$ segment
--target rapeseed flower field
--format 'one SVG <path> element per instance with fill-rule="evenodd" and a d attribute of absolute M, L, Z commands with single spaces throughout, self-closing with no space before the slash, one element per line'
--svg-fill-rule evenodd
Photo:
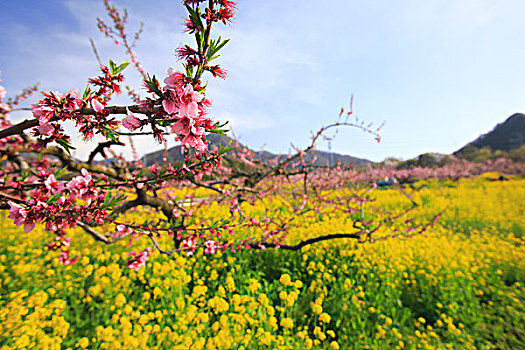
<path fill-rule="evenodd" d="M 409 231 L 411 225 L 428 223 L 436 213 L 442 212 L 439 221 L 422 233 L 360 243 L 353 240 L 329 240 L 305 247 L 299 251 L 267 249 L 205 255 L 200 252 L 188 257 L 182 251 L 170 257 L 154 252 L 145 267 L 136 271 L 125 266 L 130 252 L 129 242 L 108 246 L 95 241 L 79 229 L 73 233 L 72 254 L 80 256 L 78 264 L 63 266 L 45 246 L 51 237 L 40 226 L 27 235 L 2 213 L 0 243 L 0 349 L 375 349 L 525 349 L 525 343 L 525 200 L 525 180 L 517 176 L 505 182 L 489 182 L 494 173 L 457 181 L 429 180 L 416 183 L 408 196 L 421 204 L 402 218 L 380 228 L 377 233 L 378 238 Z M 320 235 L 352 230 L 352 221 L 327 205 L 318 212 L 298 217 L 285 242 L 291 244 Z M 395 189 L 378 189 L 371 192 L 370 210 L 379 216 L 382 212 L 401 213 L 411 204 L 409 198 Z M 246 216 L 255 216 L 263 208 L 281 208 L 276 215 L 288 215 L 282 197 L 265 197 L 263 202 L 243 207 Z M 228 206 L 216 204 L 195 208 L 204 220 L 230 216 Z M 134 251 L 152 244 L 147 239 L 134 241 Z M 339 199 L 349 195 L 344 188 L 330 194 Z M 139 217 L 155 213 L 141 210 L 131 214 Z M 183 199 L 189 189 L 175 189 Z M 239 230 L 237 236 L 258 234 Z M 170 238 L 166 237 L 159 240 L 168 245 Z"/>

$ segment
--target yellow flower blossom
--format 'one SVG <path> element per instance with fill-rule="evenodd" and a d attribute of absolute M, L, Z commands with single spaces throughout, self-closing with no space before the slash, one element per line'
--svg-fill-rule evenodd
<path fill-rule="evenodd" d="M 288 274 L 282 274 L 280 278 L 280 283 L 285 286 L 289 286 L 292 285 L 292 281 L 290 275 Z"/>
<path fill-rule="evenodd" d="M 81 348 L 84 349 L 88 347 L 89 343 L 89 339 L 87 337 L 83 337 L 77 342 L 76 346 Z"/>
<path fill-rule="evenodd" d="M 340 349 L 339 345 L 337 341 L 332 341 L 329 346 L 330 346 L 330 349 L 334 350 L 338 350 Z"/>
<path fill-rule="evenodd" d="M 290 318 L 282 318 L 280 324 L 283 328 L 287 328 L 289 329 L 293 328 L 293 320 Z"/>
<path fill-rule="evenodd" d="M 329 323 L 331 319 L 330 315 L 329 315 L 326 313 L 322 313 L 319 317 L 319 319 L 320 321 L 325 323 Z"/>

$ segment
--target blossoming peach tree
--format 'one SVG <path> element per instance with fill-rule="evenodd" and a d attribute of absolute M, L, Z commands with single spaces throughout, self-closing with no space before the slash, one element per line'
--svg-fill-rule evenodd
<path fill-rule="evenodd" d="M 169 67 L 162 83 L 143 69 L 133 50 L 142 28 L 135 35 L 131 44 L 125 31 L 127 12 L 123 15 L 105 0 L 106 9 L 113 24 L 109 25 L 99 19 L 98 26 L 101 32 L 123 46 L 135 67 L 142 75 L 148 97 L 142 98 L 130 88 L 126 88 L 134 103 L 127 106 L 110 105 L 111 98 L 123 90 L 124 72 L 129 63 L 100 65 L 101 75 L 89 80 L 89 87 L 83 91 L 45 92 L 30 108 L 34 118 L 13 125 L 9 120 L 9 113 L 17 110 L 16 105 L 36 90 L 36 86 L 23 91 L 21 95 L 2 103 L 6 96 L 5 88 L 0 87 L 0 149 L 3 165 L 0 171 L 0 207 L 9 210 L 8 218 L 29 233 L 40 223 L 55 237 L 46 245 L 50 250 L 59 252 L 59 260 L 66 265 L 77 262 L 78 257 L 70 254 L 71 241 L 66 232 L 78 225 L 94 238 L 107 244 L 131 237 L 144 237 L 151 240 L 153 246 L 140 252 L 131 252 L 128 267 L 138 269 L 144 265 L 154 249 L 167 255 L 180 250 L 189 255 L 202 248 L 205 254 L 243 249 L 279 248 L 297 250 L 306 245 L 332 238 L 353 238 L 361 241 L 370 237 L 381 224 L 366 221 L 361 213 L 370 188 L 355 192 L 351 197 L 339 201 L 322 194 L 320 189 L 337 186 L 332 177 L 320 172 L 312 172 L 311 162 L 304 157 L 314 146 L 317 139 L 328 129 L 348 125 L 359 127 L 376 135 L 369 127 L 340 120 L 313 135 L 311 146 L 292 155 L 260 163 L 251 151 L 241 147 L 232 152 L 232 147 L 210 148 L 205 137 L 209 133 L 224 134 L 224 124 L 211 119 L 207 113 L 211 103 L 206 94 L 205 74 L 224 79 L 227 73 L 213 62 L 229 40 L 211 37 L 212 27 L 217 23 L 227 24 L 232 21 L 237 6 L 234 0 L 186 0 L 182 2 L 188 13 L 184 30 L 195 37 L 195 46 L 184 45 L 175 51 L 182 64 L 181 72 Z M 293 219 L 268 214 L 249 218 L 242 213 L 241 202 L 251 203 L 270 191 L 283 191 L 283 186 L 271 179 L 277 176 L 302 179 L 301 193 L 291 192 L 293 216 L 316 210 L 328 203 L 338 205 L 342 213 L 352 216 L 356 232 L 334 234 L 303 241 L 295 245 L 282 244 Z M 160 144 L 168 137 L 175 137 L 187 150 L 184 164 L 177 166 L 166 163 L 146 167 L 138 160 L 110 165 L 106 162 L 95 162 L 94 157 L 115 145 L 123 145 L 121 137 L 131 136 L 150 133 Z M 194 212 L 186 210 L 182 204 L 161 195 L 159 189 L 182 184 L 205 187 L 229 202 L 233 220 L 218 221 L 208 226 L 197 226 L 192 219 Z M 72 121 L 85 140 L 91 140 L 97 134 L 106 139 L 94 149 L 86 162 L 71 157 L 71 138 L 63 127 L 64 121 Z M 141 224 L 125 222 L 122 214 L 138 206 L 148 206 L 160 210 L 165 218 L 156 222 L 147 219 Z M 262 233 L 256 238 L 226 239 L 236 228 L 255 228 Z M 223 158 L 228 151 L 245 165 L 246 170 L 223 166 Z M 172 250 L 162 249 L 157 240 L 161 235 L 173 236 L 174 246 Z M 97 227 L 108 224 L 113 226 L 113 232 L 97 232 Z"/>

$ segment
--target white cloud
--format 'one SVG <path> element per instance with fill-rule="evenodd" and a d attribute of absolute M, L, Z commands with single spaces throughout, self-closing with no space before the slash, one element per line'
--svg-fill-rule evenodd
<path fill-rule="evenodd" d="M 258 111 L 252 111 L 251 114 L 239 116 L 230 112 L 225 112 L 219 113 L 215 115 L 216 119 L 222 122 L 227 121 L 229 122 L 226 128 L 230 128 L 236 132 L 241 132 L 266 129 L 274 124 L 271 120 L 268 120 L 266 113 Z"/>

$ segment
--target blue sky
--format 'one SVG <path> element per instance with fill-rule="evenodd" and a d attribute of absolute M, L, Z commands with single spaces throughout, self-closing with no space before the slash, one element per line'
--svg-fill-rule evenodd
<path fill-rule="evenodd" d="M 382 142 L 378 144 L 370 136 L 351 128 L 341 129 L 332 144 L 333 151 L 379 161 L 390 156 L 407 159 L 424 152 L 451 153 L 516 112 L 525 112 L 525 21 L 521 20 L 525 9 L 524 1 L 460 0 L 400 0 L 352 1 L 274 0 L 256 1 L 240 0 L 235 22 L 230 26 L 218 26 L 216 34 L 231 38 L 218 62 L 230 73 L 226 81 L 210 79 L 207 95 L 215 104 L 209 113 L 219 120 L 230 120 L 232 128 L 241 141 L 254 149 L 264 148 L 274 152 L 288 153 L 291 144 L 302 147 L 308 144 L 311 132 L 336 120 L 340 107 L 348 107 L 350 96 L 354 94 L 354 111 L 359 118 L 377 126 L 386 121 L 381 133 Z M 37 1 L 4 1 L 0 15 L 0 65 L 2 84 L 12 94 L 39 80 L 42 90 L 65 91 L 76 87 L 82 90 L 88 78 L 97 74 L 97 64 L 89 43 L 89 37 L 94 39 L 103 59 L 126 60 L 123 50 L 101 35 L 96 28 L 96 16 L 105 16 L 101 0 L 55 0 Z M 130 13 L 129 31 L 136 29 L 141 21 L 145 22 L 144 34 L 135 51 L 147 71 L 165 77 L 167 67 L 180 67 L 172 52 L 182 43 L 191 43 L 191 36 L 182 33 L 182 24 L 185 13 L 180 1 L 114 1 L 120 7 L 127 7 Z M 161 147 L 148 138 L 137 140 L 141 154 Z M 128 68 L 127 84 L 138 87 L 140 79 L 137 73 Z M 88 146 L 80 145 L 77 156 L 84 157 L 88 151 Z M 13 114 L 14 121 L 23 119 L 27 114 Z M 318 143 L 318 149 L 327 150 L 327 141 Z M 126 103 L 125 97 L 114 102 Z"/>

